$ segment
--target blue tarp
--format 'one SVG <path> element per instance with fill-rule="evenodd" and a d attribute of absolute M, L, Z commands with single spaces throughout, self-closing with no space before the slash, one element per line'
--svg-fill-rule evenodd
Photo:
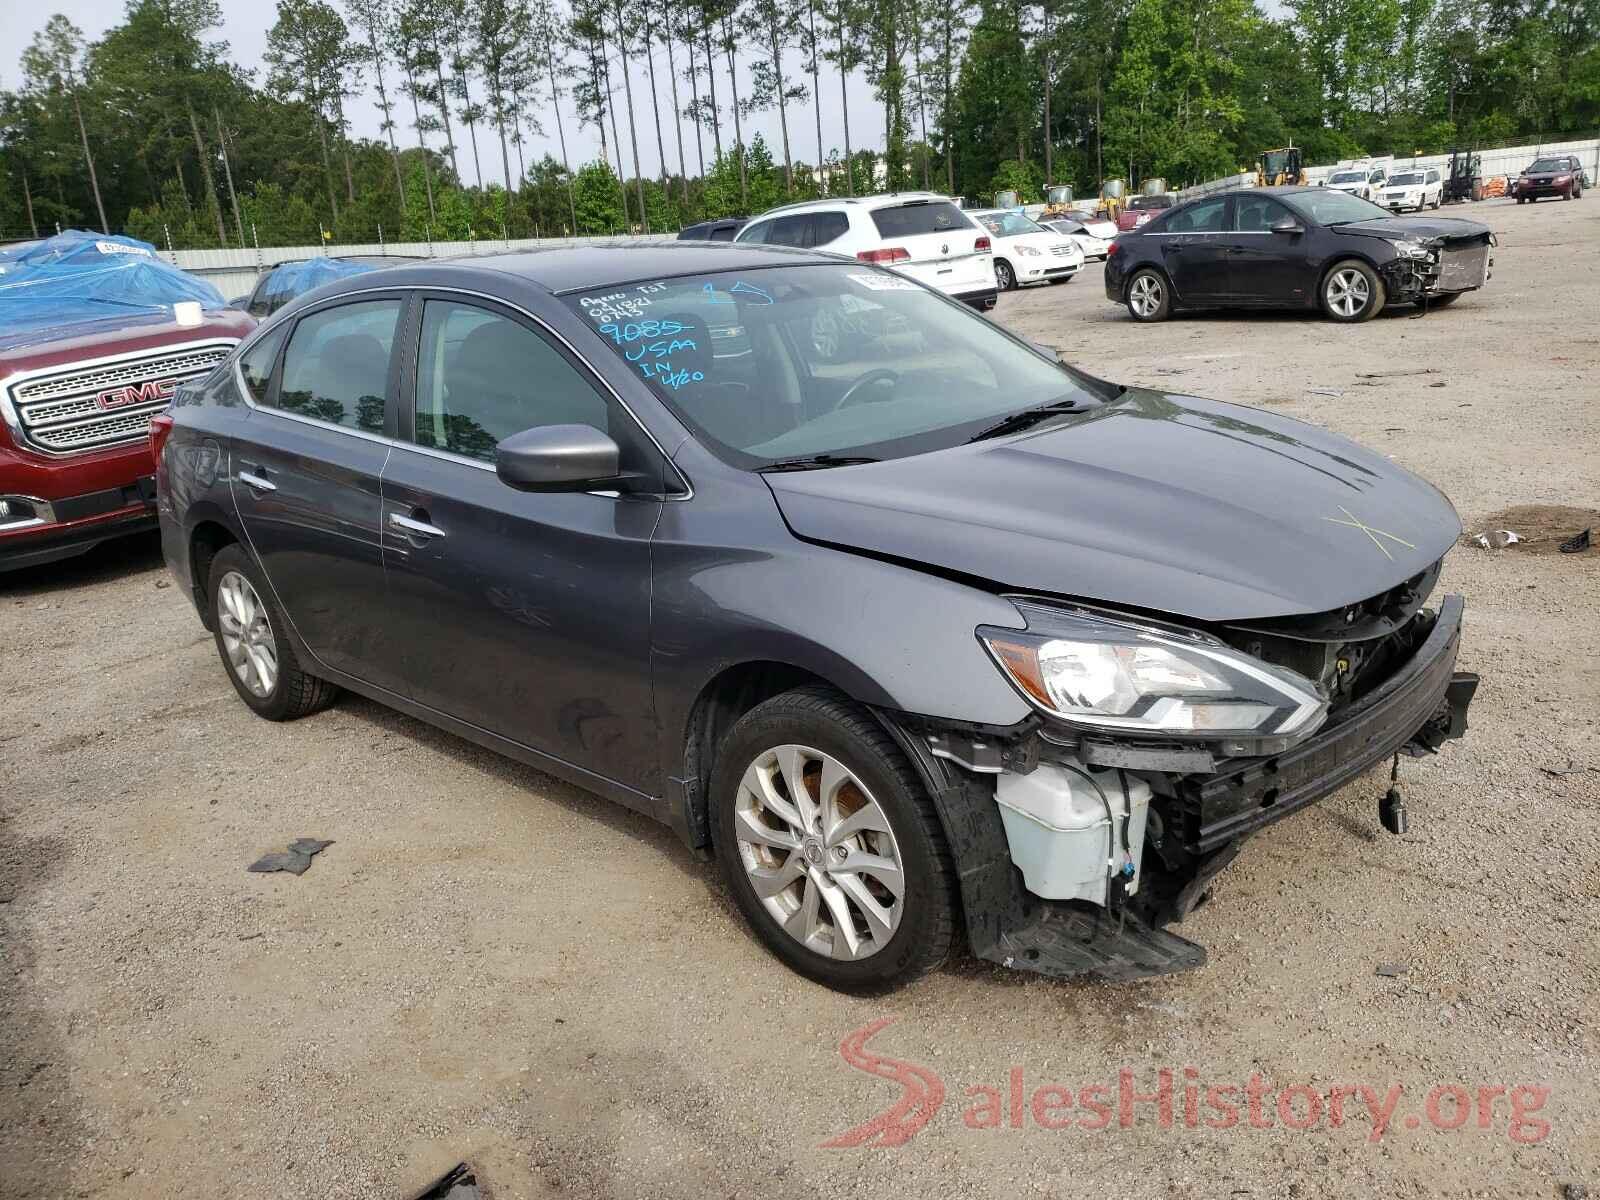
<path fill-rule="evenodd" d="M 161 260 L 152 245 L 126 237 L 72 230 L 11 251 L 0 257 L 0 336 L 112 317 L 170 313 L 175 302 L 196 301 L 205 309 L 224 308 L 224 299 L 212 285 Z"/>
<path fill-rule="evenodd" d="M 376 268 L 373 264 L 350 260 L 334 259 L 320 256 L 300 261 L 284 263 L 275 268 L 268 277 L 264 293 L 270 304 L 275 308 L 304 293 L 336 280 L 365 273 Z"/>

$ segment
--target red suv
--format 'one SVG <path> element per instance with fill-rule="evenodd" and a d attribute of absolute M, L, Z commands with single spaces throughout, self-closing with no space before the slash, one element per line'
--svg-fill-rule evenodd
<path fill-rule="evenodd" d="M 1558 155 L 1541 157 L 1524 170 L 1513 186 L 1512 192 L 1519 204 L 1557 195 L 1564 199 L 1580 199 L 1586 182 L 1581 165 L 1576 155 Z"/>
<path fill-rule="evenodd" d="M 225 309 L 217 289 L 163 261 L 151 245 L 129 238 L 70 230 L 43 241 L 0 249 L 0 572 L 74 556 L 111 537 L 155 527 L 153 465 L 148 440 L 150 418 L 169 404 L 177 385 L 208 373 L 256 323 L 252 316 Z"/>

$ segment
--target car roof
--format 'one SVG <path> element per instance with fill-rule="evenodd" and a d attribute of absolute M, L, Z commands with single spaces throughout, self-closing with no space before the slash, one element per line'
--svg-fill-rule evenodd
<path fill-rule="evenodd" d="M 720 272 L 788 265 L 840 263 L 839 256 L 787 247 L 671 240 L 623 240 L 540 250 L 523 250 L 438 260 L 440 266 L 483 269 L 518 276 L 556 294 L 705 272 Z"/>
<path fill-rule="evenodd" d="M 955 203 L 951 197 L 934 192 L 922 191 L 883 193 L 857 197 L 835 197 L 806 200 L 779 206 L 765 211 L 752 218 L 752 222 L 781 214 L 801 213 L 809 211 L 825 211 L 845 207 L 855 207 L 869 209 L 891 206 L 895 204 L 919 201 L 940 201 Z"/>

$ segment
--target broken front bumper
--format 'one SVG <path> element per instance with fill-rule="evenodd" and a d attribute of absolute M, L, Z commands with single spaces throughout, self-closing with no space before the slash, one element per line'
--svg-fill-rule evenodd
<path fill-rule="evenodd" d="M 1428 754 L 1463 733 L 1478 677 L 1455 671 L 1464 605 L 1459 595 L 1443 599 L 1431 630 L 1405 665 L 1309 740 L 1277 755 L 1224 762 L 1216 773 L 1149 778 L 1158 785 L 1144 863 L 1160 866 L 1161 886 L 1154 877 L 1116 912 L 1085 903 L 1044 900 L 1028 892 L 1012 860 L 991 774 L 973 771 L 933 752 L 940 736 L 908 728 L 887 714 L 879 715 L 921 773 L 942 819 L 958 871 L 971 948 L 977 956 L 1011 967 L 1054 976 L 1090 975 L 1120 981 L 1184 970 L 1204 964 L 1205 949 L 1161 927 L 1186 915 L 1201 898 L 1210 879 L 1234 858 L 1246 836 L 1331 794 L 1395 753 Z M 1013 747 L 985 771 L 1027 761 L 1028 755 Z"/>
<path fill-rule="evenodd" d="M 1188 776 L 1177 790 L 1175 812 L 1183 845 L 1192 853 L 1205 854 L 1324 798 L 1396 752 L 1404 750 L 1416 755 L 1434 752 L 1442 742 L 1465 733 L 1467 710 L 1477 686 L 1478 676 L 1455 672 L 1464 602 L 1460 596 L 1445 596 L 1433 628 L 1410 661 L 1370 694 L 1353 704 L 1311 739 L 1278 756 L 1235 762 L 1212 776 Z"/>

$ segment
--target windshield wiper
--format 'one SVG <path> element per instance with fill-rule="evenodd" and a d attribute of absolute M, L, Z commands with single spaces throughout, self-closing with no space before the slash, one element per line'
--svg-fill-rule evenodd
<path fill-rule="evenodd" d="M 759 473 L 774 473 L 829 468 L 874 463 L 882 460 L 870 456 L 838 455 L 827 453 L 776 460 L 755 469 Z"/>
<path fill-rule="evenodd" d="M 1060 399 L 1037 407 L 1010 414 L 983 428 L 966 440 L 970 443 L 988 439 L 1019 431 L 1058 415 L 1080 411 L 1086 407 L 1076 399 Z"/>

